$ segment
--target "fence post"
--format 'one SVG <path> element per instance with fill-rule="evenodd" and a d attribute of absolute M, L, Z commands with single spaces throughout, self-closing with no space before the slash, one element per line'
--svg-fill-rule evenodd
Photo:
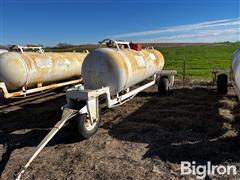
<path fill-rule="evenodd" d="M 183 81 L 185 81 L 185 71 L 186 65 L 185 61 L 183 61 Z"/>

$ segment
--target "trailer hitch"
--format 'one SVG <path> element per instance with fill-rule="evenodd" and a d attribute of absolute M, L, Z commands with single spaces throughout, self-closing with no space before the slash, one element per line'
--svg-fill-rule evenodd
<path fill-rule="evenodd" d="M 56 123 L 56 124 L 43 140 L 40 143 L 36 148 L 33 154 L 24 167 L 20 168 L 20 169 L 13 173 L 13 180 L 20 180 L 22 175 L 23 175 L 26 170 L 30 165 L 32 162 L 42 150 L 47 144 L 54 136 L 63 126 L 67 121 L 78 114 L 78 110 L 70 109 L 66 108 L 62 110 L 64 111 L 63 112 L 61 120 Z"/>

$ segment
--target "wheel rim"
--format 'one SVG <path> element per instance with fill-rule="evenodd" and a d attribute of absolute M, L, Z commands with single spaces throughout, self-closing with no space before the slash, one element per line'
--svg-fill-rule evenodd
<path fill-rule="evenodd" d="M 89 131 L 93 130 L 97 124 L 97 121 L 95 121 L 91 124 L 89 117 L 88 119 L 87 117 L 84 123 L 84 127 Z"/>

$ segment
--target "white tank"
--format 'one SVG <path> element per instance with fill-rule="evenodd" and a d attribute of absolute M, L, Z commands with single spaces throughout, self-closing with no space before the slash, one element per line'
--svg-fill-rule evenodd
<path fill-rule="evenodd" d="M 0 49 L 0 54 L 7 52 L 9 51 L 5 49 Z"/>
<path fill-rule="evenodd" d="M 102 87 L 110 87 L 111 95 L 115 95 L 120 92 L 154 75 L 158 71 L 162 70 L 164 64 L 164 60 L 163 56 L 159 51 L 152 49 L 145 49 L 138 51 L 131 49 L 127 49 L 107 48 L 99 48 L 90 52 L 85 59 L 82 66 L 82 74 L 84 85 L 86 89 L 98 89 Z"/>
<path fill-rule="evenodd" d="M 232 68 L 233 84 L 235 88 L 238 95 L 239 96 L 240 96 L 239 91 L 240 93 L 240 49 L 237 49 L 234 53 L 232 57 Z"/>
<path fill-rule="evenodd" d="M 35 86 L 39 83 L 46 84 L 54 82 L 69 80 L 73 78 L 80 78 L 81 73 L 81 69 L 82 63 L 87 54 L 88 53 L 71 53 L 69 52 L 61 53 L 45 52 L 47 53 L 29 52 L 20 53 L 18 52 L 7 52 L 0 54 L 0 82 L 4 82 L 6 85 L 8 90 L 12 91 L 20 89 L 24 87 L 26 88 Z"/>

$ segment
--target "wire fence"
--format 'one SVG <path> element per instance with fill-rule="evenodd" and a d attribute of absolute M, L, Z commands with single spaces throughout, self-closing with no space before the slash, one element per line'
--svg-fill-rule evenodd
<path fill-rule="evenodd" d="M 177 70 L 177 74 L 176 78 L 181 80 L 185 80 L 200 79 L 211 80 L 213 75 L 212 72 L 209 71 L 212 69 L 222 69 L 226 70 L 229 69 L 230 65 L 230 61 L 223 60 L 213 61 L 193 61 L 189 62 L 184 60 L 176 60 L 172 61 L 169 61 L 165 62 L 164 70 L 165 69 Z"/>

